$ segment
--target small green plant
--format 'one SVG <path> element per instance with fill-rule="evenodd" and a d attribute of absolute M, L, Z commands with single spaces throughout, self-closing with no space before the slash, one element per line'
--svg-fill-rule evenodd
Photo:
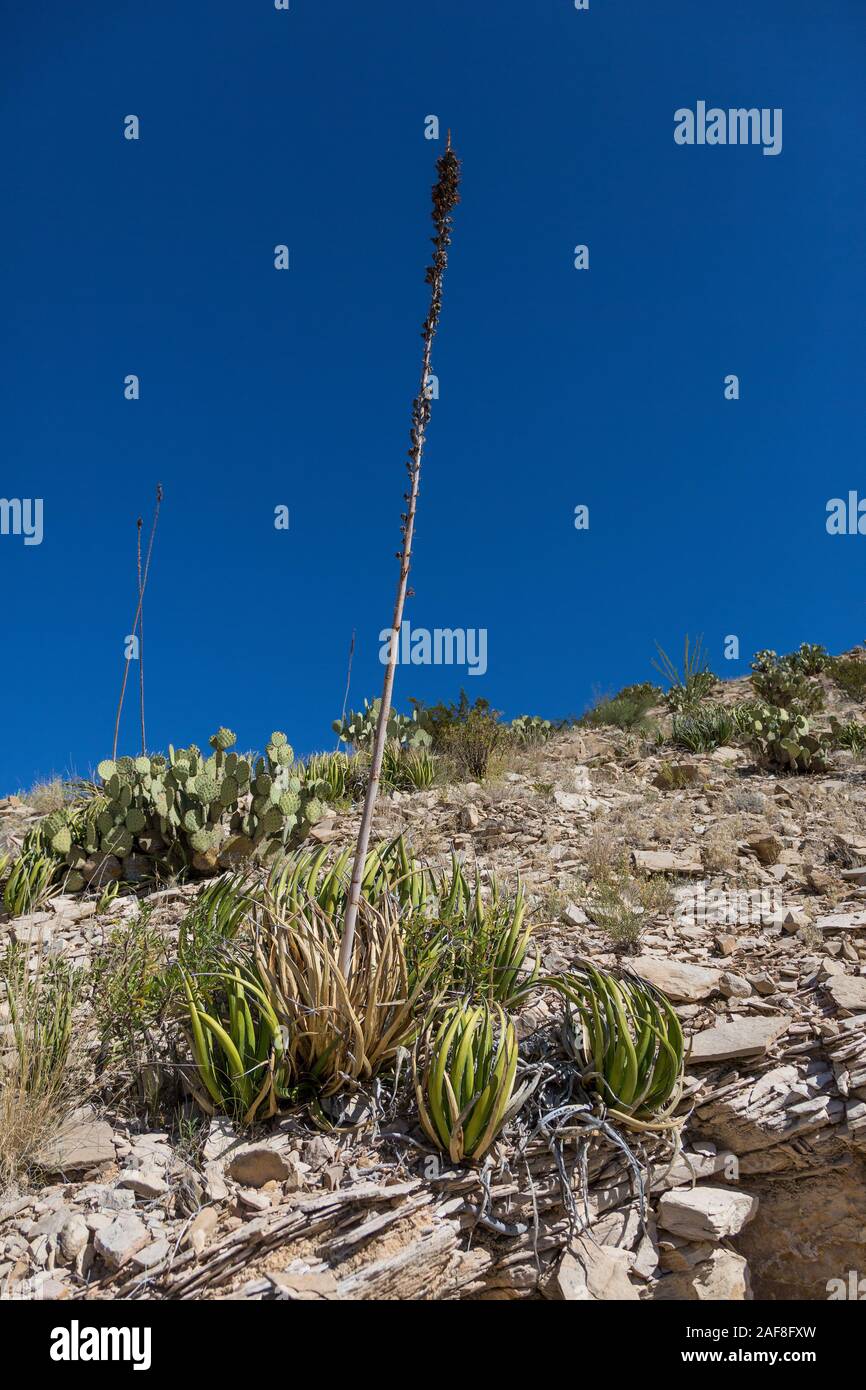
<path fill-rule="evenodd" d="M 7 913 L 14 917 L 34 912 L 44 905 L 56 890 L 52 887 L 58 865 L 54 855 L 45 851 L 40 828 L 26 835 L 20 854 L 9 865 L 3 891 L 3 904 Z"/>
<path fill-rule="evenodd" d="M 708 703 L 695 708 L 691 713 L 674 713 L 672 723 L 672 742 L 677 746 L 695 753 L 709 752 L 729 744 L 736 733 L 736 726 L 730 710 L 722 704 Z"/>
<path fill-rule="evenodd" d="M 834 716 L 830 717 L 830 740 L 833 747 L 840 749 L 847 749 L 858 755 L 866 751 L 866 723 L 857 720 L 841 721 Z"/>
<path fill-rule="evenodd" d="M 674 1127 L 672 1116 L 682 1093 L 684 1073 L 684 1041 L 680 1020 L 668 1000 L 649 983 L 632 974 L 618 979 L 585 961 L 575 971 L 549 981 L 565 999 L 563 1038 L 567 1050 L 581 1069 L 582 1085 L 596 1094 L 608 1115 L 627 1128 L 650 1130 Z"/>
<path fill-rule="evenodd" d="M 638 877 L 622 871 L 605 872 L 591 885 L 586 905 L 594 922 L 606 932 L 615 950 L 624 953 L 634 952 L 649 922 L 655 917 L 670 909 L 673 900 L 670 883 L 661 875 Z"/>
<path fill-rule="evenodd" d="M 690 712 L 712 693 L 718 683 L 718 679 L 709 667 L 708 658 L 703 648 L 703 639 L 700 635 L 692 645 L 688 633 L 684 640 L 684 652 L 682 673 L 658 642 L 655 644 L 659 658 L 651 663 L 668 682 L 669 687 L 663 698 L 669 711 Z"/>
<path fill-rule="evenodd" d="M 281 1100 L 290 1095 L 292 1076 L 280 1025 L 270 1000 L 266 985 L 249 964 L 234 961 L 207 975 L 195 977 L 182 968 L 181 979 L 186 1000 L 190 1047 L 196 1066 L 195 1098 L 205 1113 L 228 1113 L 245 1125 L 276 1115 Z"/>
<path fill-rule="evenodd" d="M 420 1120 L 427 1137 L 455 1163 L 480 1160 L 525 1100 L 530 1088 L 528 1083 L 514 1091 L 519 1050 L 514 1027 L 499 1005 L 475 1004 L 465 1000 L 433 1013 L 413 1050 L 413 1073 Z"/>

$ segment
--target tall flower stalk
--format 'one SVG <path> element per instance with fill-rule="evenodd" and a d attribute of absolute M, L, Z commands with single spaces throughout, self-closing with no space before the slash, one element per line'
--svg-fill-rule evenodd
<path fill-rule="evenodd" d="M 432 217 L 435 229 L 433 259 L 426 273 L 426 281 L 431 289 L 430 307 L 422 329 L 423 349 L 420 387 L 412 408 L 411 441 L 406 465 L 409 478 L 409 489 L 404 495 L 406 510 L 401 516 L 402 547 L 397 556 L 400 566 L 387 663 L 367 789 L 361 819 L 343 928 L 339 965 L 344 977 L 348 978 L 351 969 L 362 879 L 378 791 L 391 704 L 400 633 L 409 574 L 423 450 L 431 414 L 430 383 L 432 350 L 441 312 L 444 275 L 451 238 L 452 213 L 459 200 L 460 164 L 452 149 L 449 131 L 445 153 L 437 160 L 437 181 L 432 190 Z"/>
<path fill-rule="evenodd" d="M 141 519 L 137 523 L 138 540 L 137 545 L 138 571 L 138 601 L 131 633 L 132 638 L 139 634 L 139 657 L 141 661 L 141 648 L 143 641 L 142 615 L 144 595 L 148 577 L 155 536 L 163 494 L 162 486 L 158 483 L 156 491 L 156 500 L 143 573 L 141 567 Z M 129 670 L 129 658 L 125 656 L 124 669 L 116 715 L 112 751 L 112 759 L 116 758 L 121 718 Z M 140 667 L 141 732 L 143 746 L 145 741 L 143 667 Z"/>

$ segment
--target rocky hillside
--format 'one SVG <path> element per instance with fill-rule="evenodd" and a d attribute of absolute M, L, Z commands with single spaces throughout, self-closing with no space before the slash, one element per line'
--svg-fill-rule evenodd
<path fill-rule="evenodd" d="M 558 972 L 581 956 L 649 978 L 674 1002 L 690 1041 L 678 1148 L 670 1132 L 629 1137 L 638 1170 L 609 1135 L 590 1124 L 558 1145 L 554 1128 L 507 1131 L 484 1171 L 435 1157 L 412 1119 L 394 1107 L 387 1085 L 329 1114 L 332 1128 L 292 1113 L 244 1134 L 223 1117 L 197 1121 L 191 1100 L 171 1125 L 123 1092 L 90 1083 L 0 1200 L 0 1284 L 10 1297 L 238 1297 L 252 1299 L 426 1298 L 823 1299 L 861 1261 L 866 1202 L 866 784 L 859 755 L 837 748 L 821 772 L 782 776 L 761 768 L 741 743 L 691 755 L 632 731 L 575 727 L 513 757 L 500 779 L 387 795 L 376 812 L 377 839 L 404 831 L 418 854 L 440 863 L 454 851 L 483 876 L 528 889 L 544 972 Z M 120 896 L 99 912 L 95 897 L 55 895 L 40 912 L 0 921 L 0 938 L 85 967 L 147 908 L 148 926 L 171 943 L 198 887 L 181 883 L 146 896 Z M 527 1058 L 558 1021 L 557 999 L 543 991 L 518 1019 Z M 335 850 L 353 843 L 358 810 L 330 812 L 312 828 L 312 841 Z M 0 850 L 19 844 L 35 816 L 18 797 L 0 802 Z M 823 677 L 827 716 L 849 719 L 860 711 Z M 751 696 L 747 682 L 730 682 L 721 693 L 726 705 Z M 8 1043 L 13 1025 L 4 1003 L 0 1023 Z M 82 1035 L 100 1021 L 81 1020 Z"/>

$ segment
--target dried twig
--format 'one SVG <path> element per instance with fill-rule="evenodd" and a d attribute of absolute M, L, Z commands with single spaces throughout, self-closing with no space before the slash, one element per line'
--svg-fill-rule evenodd
<path fill-rule="evenodd" d="M 158 483 L 156 493 L 156 500 L 154 514 L 149 539 L 144 571 L 139 584 L 138 602 L 132 628 L 132 637 L 136 635 L 140 623 L 143 600 L 149 572 L 153 546 L 163 494 L 162 486 Z M 125 657 L 122 682 L 115 723 L 112 751 L 112 758 L 116 758 L 120 724 L 129 668 L 129 659 Z"/>

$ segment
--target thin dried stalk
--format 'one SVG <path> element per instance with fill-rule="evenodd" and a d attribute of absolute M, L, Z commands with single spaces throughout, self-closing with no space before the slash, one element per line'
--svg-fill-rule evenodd
<path fill-rule="evenodd" d="M 431 290 L 430 308 L 422 329 L 424 343 L 420 387 L 413 405 L 407 468 L 410 481 L 409 491 L 403 495 L 408 508 L 402 515 L 402 548 L 398 555 L 400 570 L 393 617 L 389 654 L 367 788 L 356 849 L 339 959 L 339 967 L 347 979 L 352 968 L 355 933 L 364 867 L 369 841 L 387 734 L 399 640 L 409 573 L 423 449 L 431 411 L 428 388 L 431 372 L 432 347 L 441 312 L 444 275 L 447 264 L 447 249 L 451 241 L 452 213 L 459 200 L 460 165 L 452 149 L 449 132 L 446 152 L 437 162 L 438 179 L 432 191 L 435 252 L 425 275 Z"/>
<path fill-rule="evenodd" d="M 161 484 L 157 484 L 156 500 L 143 575 L 139 587 L 138 602 L 131 634 L 135 636 L 140 623 L 144 594 L 148 577 L 154 541 L 163 493 Z M 124 665 L 124 670 L 115 724 L 112 751 L 112 759 L 116 758 L 120 724 L 129 668 L 129 661 L 125 658 Z"/>

